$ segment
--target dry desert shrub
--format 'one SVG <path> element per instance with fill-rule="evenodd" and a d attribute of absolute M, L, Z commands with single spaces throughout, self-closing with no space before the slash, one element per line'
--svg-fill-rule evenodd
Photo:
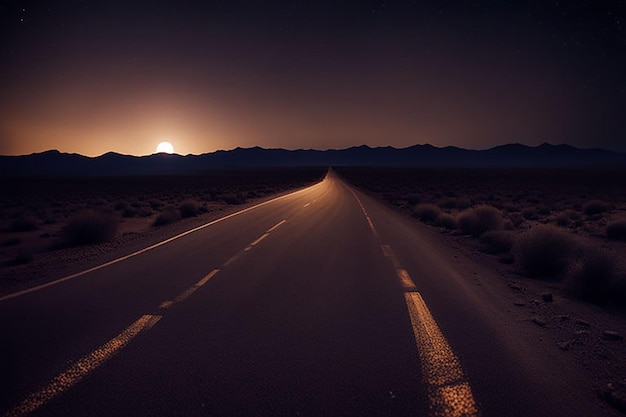
<path fill-rule="evenodd" d="M 171 206 L 164 209 L 155 219 L 153 225 L 156 226 L 160 226 L 170 224 L 180 219 L 180 211 L 174 207 Z"/>
<path fill-rule="evenodd" d="M 507 253 L 512 250 L 515 240 L 513 233 L 505 230 L 491 230 L 481 235 L 480 240 L 482 246 L 481 250 L 486 253 L 495 254 Z"/>
<path fill-rule="evenodd" d="M 36 218 L 29 216 L 21 215 L 13 220 L 9 228 L 9 231 L 14 232 L 23 232 L 37 230 L 38 228 L 38 222 Z"/>
<path fill-rule="evenodd" d="M 163 204 L 160 200 L 152 199 L 154 200 L 150 200 L 149 203 L 150 207 L 154 210 L 156 210 L 160 209 Z"/>
<path fill-rule="evenodd" d="M 537 207 L 537 214 L 543 216 L 545 216 L 550 215 L 552 210 L 548 207 L 544 205 Z"/>
<path fill-rule="evenodd" d="M 435 223 L 437 226 L 442 227 L 448 230 L 456 230 L 458 226 L 456 220 L 452 215 L 444 213 L 440 213 L 437 217 Z"/>
<path fill-rule="evenodd" d="M 592 200 L 583 207 L 583 213 L 589 216 L 600 214 L 605 212 L 609 209 L 609 205 L 605 202 L 598 200 Z"/>
<path fill-rule="evenodd" d="M 140 217 L 149 217 L 151 216 L 153 212 L 151 208 L 148 206 L 144 206 L 139 209 L 137 213 Z"/>
<path fill-rule="evenodd" d="M 573 221 L 578 221 L 582 219 L 582 217 L 581 213 L 577 211 L 572 209 L 569 209 L 564 212 L 569 216 L 569 218 Z"/>
<path fill-rule="evenodd" d="M 555 222 L 558 226 L 563 227 L 567 227 L 570 223 L 570 218 L 567 213 L 563 212 L 561 212 L 555 216 Z"/>
<path fill-rule="evenodd" d="M 598 304 L 603 304 L 610 300 L 613 294 L 613 287 L 615 283 L 615 261 L 608 253 L 596 248 L 590 247 L 585 249 L 582 258 L 572 263 L 569 268 L 566 285 L 568 291 L 574 295 L 586 301 Z"/>
<path fill-rule="evenodd" d="M 439 202 L 439 207 L 446 209 L 453 209 L 457 208 L 457 202 L 456 198 L 448 198 Z"/>
<path fill-rule="evenodd" d="M 509 213 L 508 217 L 512 224 L 514 228 L 518 228 L 525 222 L 524 218 L 521 213 L 517 212 L 513 212 Z"/>
<path fill-rule="evenodd" d="M 23 252 L 18 254 L 10 261 L 11 265 L 17 266 L 18 265 L 22 265 L 30 263 L 33 259 L 33 255 L 30 253 Z"/>
<path fill-rule="evenodd" d="M 126 207 L 122 212 L 122 217 L 128 218 L 135 217 L 137 213 L 137 212 L 136 208 L 130 207 Z"/>
<path fill-rule="evenodd" d="M 411 205 L 415 205 L 421 202 L 421 196 L 418 194 L 409 194 L 406 198 L 407 202 Z"/>
<path fill-rule="evenodd" d="M 522 210 L 522 214 L 525 220 L 537 220 L 538 218 L 537 210 L 533 207 L 527 207 Z"/>
<path fill-rule="evenodd" d="M 19 245 L 21 242 L 22 244 L 22 239 L 21 239 L 17 237 L 11 237 L 3 242 L 2 245 L 5 246 L 12 246 Z"/>
<path fill-rule="evenodd" d="M 63 234 L 66 242 L 71 246 L 88 244 L 101 242 L 109 240 L 115 236 L 118 224 L 117 220 L 112 216 L 108 214 L 91 210 L 87 210 L 78 213 L 70 219 L 63 230 Z"/>
<path fill-rule="evenodd" d="M 463 198 L 450 197 L 443 200 L 439 202 L 439 207 L 447 209 L 457 209 L 462 210 L 467 208 L 471 206 L 471 201 L 467 199 Z"/>
<path fill-rule="evenodd" d="M 497 230 L 501 228 L 502 224 L 502 212 L 498 209 L 489 205 L 478 205 L 478 206 L 465 210 L 458 216 L 458 226 L 463 233 L 471 235 L 475 237 L 479 237 L 484 233 L 491 230 Z"/>
<path fill-rule="evenodd" d="M 126 209 L 128 207 L 128 203 L 125 201 L 119 200 L 121 201 L 117 201 L 114 205 L 114 210 L 118 211 Z"/>
<path fill-rule="evenodd" d="M 200 206 L 194 201 L 189 200 L 182 203 L 179 208 L 180 214 L 183 218 L 194 217 L 196 217 L 199 213 Z"/>
<path fill-rule="evenodd" d="M 433 204 L 420 204 L 415 206 L 413 210 L 413 217 L 414 217 L 426 223 L 431 223 L 435 222 L 438 217 L 441 213 L 441 211 L 439 207 Z"/>
<path fill-rule="evenodd" d="M 237 205 L 244 204 L 246 201 L 245 197 L 240 193 L 228 193 L 222 195 L 221 198 L 226 204 L 235 205 Z"/>
<path fill-rule="evenodd" d="M 618 220 L 620 221 L 615 221 L 606 226 L 606 234 L 609 239 L 614 240 L 622 240 L 626 241 L 626 220 Z"/>
<path fill-rule="evenodd" d="M 571 260 L 574 251 L 577 246 L 573 236 L 552 226 L 540 225 L 520 235 L 517 240 L 514 247 L 516 258 L 522 270 L 531 277 L 536 278 L 559 278 L 566 268 Z"/>

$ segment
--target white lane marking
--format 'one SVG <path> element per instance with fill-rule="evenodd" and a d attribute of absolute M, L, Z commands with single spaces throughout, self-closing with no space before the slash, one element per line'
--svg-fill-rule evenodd
<path fill-rule="evenodd" d="M 24 416 L 30 414 L 64 392 L 68 390 L 88 374 L 100 366 L 124 347 L 141 332 L 149 329 L 157 323 L 161 317 L 157 315 L 144 315 L 132 324 L 121 333 L 114 338 L 91 353 L 83 357 L 70 367 L 53 378 L 45 387 L 38 391 L 31 394 L 19 404 L 4 414 L 5 417 Z"/>
<path fill-rule="evenodd" d="M 224 267 L 228 266 L 238 259 L 240 255 L 241 254 L 237 254 L 232 257 L 223 264 Z"/>
<path fill-rule="evenodd" d="M 269 236 L 269 233 L 265 233 L 249 245 L 251 246 L 255 246 L 256 245 L 268 236 Z"/>
<path fill-rule="evenodd" d="M 378 233 L 370 217 L 361 201 L 354 190 L 353 190 L 349 187 L 347 187 L 357 201 L 367 221 L 371 231 L 373 235 L 377 237 Z"/>
<path fill-rule="evenodd" d="M 159 308 L 168 308 L 175 303 L 181 302 L 191 295 L 194 292 L 206 283 L 210 279 L 218 273 L 220 269 L 215 269 L 201 279 L 195 284 L 181 293 L 172 301 L 166 301 L 160 304 Z"/>
<path fill-rule="evenodd" d="M 184 291 L 176 297 L 175 296 L 174 302 L 177 303 L 181 302 L 191 295 L 194 292 L 199 288 L 194 285 Z"/>
<path fill-rule="evenodd" d="M 146 252 L 166 244 L 197 231 L 263 206 L 308 190 L 321 184 L 324 180 L 303 189 L 292 192 L 258 204 L 214 220 L 152 245 L 140 250 L 105 263 L 53 281 L 3 296 L 0 297 L 0 302 L 24 295 L 33 292 L 73 279 L 117 263 Z"/>
<path fill-rule="evenodd" d="M 199 281 L 195 285 L 199 287 L 200 286 L 204 285 L 205 283 L 219 272 L 219 269 L 214 269 L 208 274 Z"/>
<path fill-rule="evenodd" d="M 478 416 L 478 409 L 471 388 L 464 375 L 460 362 L 440 330 L 419 292 L 405 292 L 405 299 L 409 313 L 415 339 L 418 349 L 423 374 L 428 384 L 428 391 L 431 408 L 431 415 L 437 417 L 460 416 Z"/>
<path fill-rule="evenodd" d="M 266 233 L 270 233 L 275 230 L 282 225 L 288 221 L 285 219 L 284 219 L 269 229 L 268 229 Z"/>
<path fill-rule="evenodd" d="M 389 258 L 393 265 L 396 270 L 398 270 L 402 269 L 400 264 L 395 255 L 390 245 L 381 245 L 381 248 L 385 257 Z"/>

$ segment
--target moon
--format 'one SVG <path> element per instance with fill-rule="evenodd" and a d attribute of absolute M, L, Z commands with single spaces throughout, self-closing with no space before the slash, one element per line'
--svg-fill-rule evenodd
<path fill-rule="evenodd" d="M 171 154 L 175 151 L 172 144 L 168 142 L 162 142 L 157 145 L 156 152 L 159 153 L 164 153 Z"/>

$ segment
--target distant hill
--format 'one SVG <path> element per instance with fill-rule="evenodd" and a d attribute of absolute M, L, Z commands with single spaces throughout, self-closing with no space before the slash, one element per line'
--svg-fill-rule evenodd
<path fill-rule="evenodd" d="M 272 167 L 341 166 L 412 167 L 626 167 L 626 154 L 598 149 L 581 149 L 566 145 L 556 145 L 544 144 L 534 147 L 518 144 L 508 144 L 484 150 L 471 150 L 455 147 L 440 148 L 426 144 L 402 148 L 361 146 L 338 150 L 296 150 L 253 148 L 241 148 L 198 155 L 179 155 L 157 154 L 141 157 L 117 154 L 112 152 L 96 157 L 86 157 L 81 155 L 63 153 L 54 150 L 22 156 L 0 156 L 0 175 L 149 175 L 195 173 L 209 170 Z"/>

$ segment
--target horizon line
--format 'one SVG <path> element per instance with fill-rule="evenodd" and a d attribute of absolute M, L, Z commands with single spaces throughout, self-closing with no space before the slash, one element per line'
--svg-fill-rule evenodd
<path fill-rule="evenodd" d="M 293 149 L 277 147 L 264 147 L 257 145 L 249 147 L 238 146 L 230 149 L 218 149 L 213 151 L 196 154 L 192 153 L 184 154 L 180 154 L 175 152 L 171 154 L 163 152 L 138 155 L 121 153 L 111 150 L 95 156 L 86 155 L 76 152 L 62 151 L 58 149 L 50 149 L 24 154 L 17 154 L 9 155 L 0 153 L 0 157 L 20 157 L 38 155 L 48 153 L 56 153 L 70 155 L 76 155 L 88 158 L 94 159 L 102 157 L 108 154 L 140 158 L 161 155 L 179 157 L 200 156 L 222 152 L 230 152 L 238 150 L 262 149 L 263 150 L 280 150 L 292 152 L 303 151 L 314 151 L 318 152 L 337 151 L 343 151 L 358 148 L 366 148 L 373 149 L 390 148 L 398 150 L 402 150 L 420 146 L 427 146 L 440 149 L 452 148 L 469 151 L 486 151 L 507 146 L 520 146 L 528 148 L 538 148 L 547 146 L 556 147 L 568 147 L 580 150 L 593 151 L 603 151 L 621 154 L 626 154 L 626 151 L 596 147 L 580 147 L 565 143 L 555 143 L 546 142 L 536 145 L 529 145 L 518 142 L 511 142 L 484 148 L 467 148 L 453 145 L 437 146 L 430 143 L 418 143 L 404 147 L 395 147 L 390 145 L 378 146 L 372 146 L 365 144 L 351 146 L 343 148 L 328 148 L 324 149 L 308 148 L 297 148 Z"/>

